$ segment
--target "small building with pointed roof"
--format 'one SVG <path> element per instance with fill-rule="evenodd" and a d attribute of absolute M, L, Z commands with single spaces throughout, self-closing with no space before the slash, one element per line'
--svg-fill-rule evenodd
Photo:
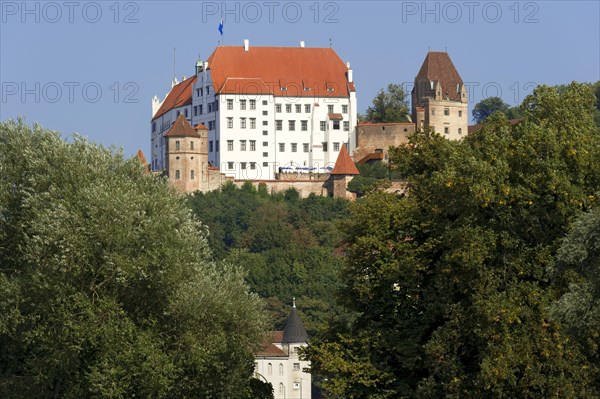
<path fill-rule="evenodd" d="M 311 375 L 303 370 L 310 367 L 310 362 L 299 359 L 298 349 L 307 345 L 308 341 L 308 336 L 297 310 L 294 299 L 292 308 L 285 324 L 283 331 L 274 331 L 267 334 L 261 348 L 255 355 L 255 373 L 259 379 L 264 379 L 273 385 L 275 399 L 311 399 L 312 391 Z"/>
<path fill-rule="evenodd" d="M 356 175 L 360 174 L 348 152 L 345 146 L 342 146 L 337 158 L 335 165 L 331 173 L 331 191 L 333 197 L 337 198 L 354 199 L 353 195 L 347 191 L 348 182 Z"/>

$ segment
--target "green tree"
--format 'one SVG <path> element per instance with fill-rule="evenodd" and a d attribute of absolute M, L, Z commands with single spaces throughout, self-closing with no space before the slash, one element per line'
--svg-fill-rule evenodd
<path fill-rule="evenodd" d="M 500 97 L 488 97 L 475 105 L 472 111 L 473 119 L 476 123 L 481 123 L 487 119 L 490 116 L 496 112 L 500 112 L 505 113 L 509 110 L 509 105 L 505 103 Z"/>
<path fill-rule="evenodd" d="M 0 122 L 0 398 L 169 397 L 225 398 L 252 395 L 253 349 L 261 339 L 266 322 L 260 299 L 248 291 L 241 268 L 228 264 L 216 264 L 211 261 L 204 227 L 191 217 L 184 199 L 173 192 L 162 178 L 145 173 L 137 160 L 125 160 L 122 154 L 89 143 L 77 136 L 68 144 L 59 135 L 36 126 L 31 128 L 22 122 Z"/>
<path fill-rule="evenodd" d="M 408 102 L 402 85 L 398 84 L 388 84 L 387 90 L 381 89 L 380 90 L 372 101 L 372 106 L 369 106 L 366 112 L 365 117 L 366 120 L 372 122 L 401 122 L 406 121 L 409 114 Z"/>
<path fill-rule="evenodd" d="M 542 85 L 520 105 L 525 120 L 512 126 L 501 112 L 486 119 L 481 131 L 459 142 L 448 141 L 439 135 L 426 132 L 413 135 L 410 145 L 389 152 L 395 168 L 409 180 L 410 196 L 401 198 L 376 191 L 352 205 L 352 215 L 345 227 L 348 246 L 341 301 L 355 317 L 333 324 L 328 331 L 310 344 L 307 352 L 315 372 L 326 376 L 325 389 L 339 396 L 351 398 L 374 397 L 456 398 L 460 397 L 535 398 L 542 397 L 585 398 L 599 395 L 593 384 L 597 370 L 551 310 L 551 306 L 565 291 L 562 282 L 553 280 L 554 258 L 571 220 L 595 203 L 594 194 L 600 187 L 600 133 L 593 122 L 594 98 L 589 87 L 572 83 L 563 94 Z"/>

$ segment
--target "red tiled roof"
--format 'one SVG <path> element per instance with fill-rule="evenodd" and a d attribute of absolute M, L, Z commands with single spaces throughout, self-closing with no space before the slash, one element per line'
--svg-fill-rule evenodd
<path fill-rule="evenodd" d="M 234 89 L 236 93 L 271 94 L 278 96 L 323 97 L 345 97 L 355 90 L 354 84 L 347 81 L 347 67 L 332 48 L 270 47 L 249 46 L 249 51 L 245 51 L 243 46 L 218 46 L 208 60 L 215 93 L 231 93 Z M 333 87 L 333 92 L 327 89 Z"/>
<path fill-rule="evenodd" d="M 329 113 L 328 116 L 329 119 L 332 120 L 343 120 L 343 115 L 338 113 Z"/>
<path fill-rule="evenodd" d="M 331 173 L 333 175 L 358 175 L 359 172 L 352 160 L 345 146 L 343 145 L 340 151 L 338 156 L 333 170 Z"/>
<path fill-rule="evenodd" d="M 442 92 L 441 94 L 444 99 L 447 96 L 450 100 L 457 101 L 461 100 L 460 92 L 457 91 L 457 84 L 463 84 L 463 81 L 451 60 L 447 52 L 429 52 L 426 57 L 417 75 L 416 79 L 426 79 L 439 82 L 442 87 Z"/>
<path fill-rule="evenodd" d="M 145 167 L 146 172 L 150 171 L 149 170 L 149 165 L 142 150 L 140 149 L 139 149 L 136 155 L 136 156 L 141 164 Z"/>
<path fill-rule="evenodd" d="M 287 357 L 288 355 L 281 349 L 274 344 L 277 343 L 281 343 L 283 339 L 283 331 L 273 331 L 266 334 L 261 345 L 261 349 L 255 353 L 257 356 L 276 357 Z"/>
<path fill-rule="evenodd" d="M 193 87 L 196 80 L 196 76 L 193 76 L 174 86 L 165 99 L 159 109 L 153 117 L 153 120 L 163 115 L 171 109 L 192 104 L 192 97 Z"/>
<path fill-rule="evenodd" d="M 184 114 L 180 114 L 169 130 L 163 137 L 201 137 L 194 129 L 183 115 Z"/>
<path fill-rule="evenodd" d="M 194 130 L 198 131 L 199 130 L 208 130 L 208 129 L 205 125 L 201 124 L 196 124 L 198 125 L 194 126 Z"/>

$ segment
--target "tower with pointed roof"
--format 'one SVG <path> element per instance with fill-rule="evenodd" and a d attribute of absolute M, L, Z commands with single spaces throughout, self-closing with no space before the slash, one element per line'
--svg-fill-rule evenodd
<path fill-rule="evenodd" d="M 193 129 L 183 114 L 180 114 L 169 130 L 164 136 L 167 162 L 167 168 L 166 172 L 173 187 L 180 192 L 191 192 L 204 189 L 203 184 L 207 183 L 208 160 L 207 141 L 208 133 L 208 129 L 204 126 L 200 124 Z"/>
<path fill-rule="evenodd" d="M 275 399 L 311 399 L 311 375 L 303 370 L 310 367 L 310 362 L 303 360 L 299 357 L 298 349 L 307 345 L 309 337 L 298 313 L 294 298 L 292 308 L 284 326 L 284 330 L 271 332 L 266 336 L 261 349 L 255 356 L 255 373 L 258 377 L 272 383 Z"/>
<path fill-rule="evenodd" d="M 447 52 L 429 52 L 426 57 L 415 79 L 412 95 L 412 111 L 413 119 L 417 129 L 430 128 L 450 139 L 460 139 L 468 134 L 468 94 L 463 81 Z"/>
<path fill-rule="evenodd" d="M 349 194 L 347 190 L 348 183 L 351 181 L 354 176 L 359 174 L 359 172 L 351 158 L 345 146 L 342 146 L 331 174 L 330 181 L 331 179 L 331 190 L 333 197 L 347 199 Z"/>

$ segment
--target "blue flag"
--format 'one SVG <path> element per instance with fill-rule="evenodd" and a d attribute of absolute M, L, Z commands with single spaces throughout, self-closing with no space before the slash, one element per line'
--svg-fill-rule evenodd
<path fill-rule="evenodd" d="M 218 29 L 221 35 L 223 35 L 223 21 L 222 18 L 219 24 Z"/>

